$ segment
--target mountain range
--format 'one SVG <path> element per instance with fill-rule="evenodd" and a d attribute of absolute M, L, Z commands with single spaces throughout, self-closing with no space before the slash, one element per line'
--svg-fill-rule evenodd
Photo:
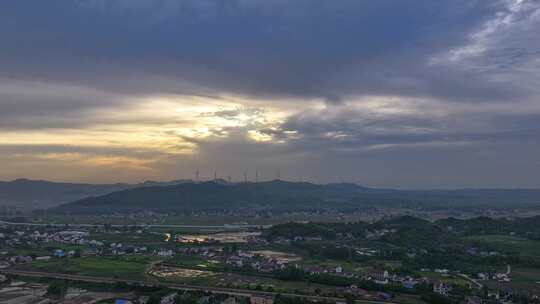
<path fill-rule="evenodd" d="M 222 180 L 195 182 L 188 180 L 179 180 L 164 182 L 148 181 L 137 184 L 87 184 L 67 183 L 22 179 L 0 183 L 0 206 L 15 206 L 25 209 L 47 209 L 51 212 L 58 213 L 102 214 L 117 213 L 126 213 L 144 211 L 179 212 L 201 210 L 236 210 L 240 209 L 265 210 L 318 210 L 329 209 L 348 210 L 375 207 L 407 207 L 428 209 L 455 208 L 465 209 L 472 208 L 507 208 L 540 207 L 540 189 L 465 189 L 443 190 L 401 190 L 364 187 L 351 183 L 318 184 L 277 180 L 257 183 L 250 182 L 232 183 Z"/>
<path fill-rule="evenodd" d="M 40 180 L 17 179 L 12 181 L 0 181 L 0 206 L 13 206 L 24 209 L 38 209 L 54 207 L 66 203 L 82 199 L 87 197 L 104 195 L 112 192 L 147 186 L 159 186 L 172 185 L 187 182 L 180 180 L 176 181 L 164 182 L 147 181 L 143 183 L 135 184 L 120 183 L 110 184 L 95 184 L 55 182 Z"/>
<path fill-rule="evenodd" d="M 540 190 L 530 189 L 467 189 L 445 190 L 401 190 L 370 188 L 348 183 L 326 184 L 322 185 L 304 182 L 291 182 L 275 180 L 266 182 L 228 183 L 224 181 L 192 182 L 163 186 L 147 186 L 113 192 L 102 196 L 86 198 L 51 209 L 52 212 L 94 214 L 127 213 L 144 211 L 173 212 L 185 212 L 201 210 L 260 210 L 279 211 L 302 210 L 349 210 L 378 207 L 401 207 L 430 209 L 441 209 L 458 208 L 462 210 L 470 208 L 507 208 L 540 207 Z"/>

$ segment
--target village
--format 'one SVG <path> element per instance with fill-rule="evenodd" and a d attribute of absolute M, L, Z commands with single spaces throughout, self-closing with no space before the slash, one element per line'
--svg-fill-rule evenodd
<path fill-rule="evenodd" d="M 49 227 L 42 229 L 4 229 L 0 235 L 3 251 L 0 252 L 0 271 L 27 264 L 40 263 L 64 259 L 102 258 L 140 256 L 152 258 L 151 268 L 146 270 L 148 275 L 170 278 L 185 273 L 177 270 L 190 269 L 197 271 L 206 271 L 238 273 L 246 276 L 255 275 L 271 276 L 286 279 L 292 273 L 304 280 L 315 282 L 335 281 L 340 283 L 334 288 L 338 294 L 349 294 L 361 299 L 391 300 L 397 291 L 414 294 L 417 290 L 428 288 L 434 293 L 443 297 L 452 297 L 457 286 L 451 282 L 457 277 L 464 282 L 458 289 L 482 290 L 484 281 L 511 282 L 511 269 L 509 265 L 506 272 L 467 274 L 458 271 L 441 268 L 429 269 L 421 269 L 423 273 L 437 275 L 413 275 L 403 274 L 383 265 L 361 269 L 351 269 L 337 263 L 330 265 L 306 263 L 300 255 L 274 250 L 274 246 L 281 246 L 296 242 L 319 242 L 323 240 L 320 236 L 309 237 L 303 236 L 283 237 L 269 240 L 254 232 L 242 232 L 233 237 L 229 234 L 214 234 L 204 237 L 194 237 L 184 234 L 166 235 L 161 242 L 150 245 L 108 241 L 92 238 L 96 230 L 86 229 L 66 229 Z M 512 289 L 507 289 L 489 293 L 489 297 L 503 303 L 511 303 Z M 141 235 L 150 233 L 142 229 L 130 229 L 129 232 L 110 229 L 100 228 L 99 233 L 110 233 L 120 236 L 126 234 Z M 353 248 L 355 255 L 370 257 L 380 254 L 379 249 L 366 247 Z M 393 233 L 393 230 L 383 229 L 366 232 L 366 238 L 374 238 Z M 468 255 L 493 256 L 498 252 L 485 252 L 472 247 L 466 250 Z M 194 259 L 206 262 L 206 266 L 186 263 Z M 351 233 L 339 234 L 339 239 L 353 239 Z M 471 303 L 477 298 L 469 296 Z M 263 248 L 250 251 L 251 247 Z"/>

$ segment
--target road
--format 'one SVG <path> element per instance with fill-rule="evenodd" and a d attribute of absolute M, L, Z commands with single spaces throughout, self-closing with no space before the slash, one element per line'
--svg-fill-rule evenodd
<path fill-rule="evenodd" d="M 146 286 L 152 286 L 158 284 L 172 289 L 194 291 L 202 291 L 219 294 L 225 294 L 235 296 L 244 296 L 248 297 L 252 295 L 262 295 L 275 296 L 279 294 L 283 296 L 305 298 L 316 301 L 345 302 L 345 298 L 318 296 L 313 296 L 288 293 L 282 293 L 262 291 L 248 291 L 240 289 L 194 285 L 162 282 L 158 283 L 150 281 L 140 280 L 133 280 L 103 277 L 89 276 L 68 274 L 41 272 L 5 269 L 0 271 L 1 273 L 24 276 L 30 277 L 47 278 L 80 281 L 95 283 L 123 283 Z M 363 300 L 356 300 L 356 303 L 361 304 L 398 304 L 394 302 L 390 302 Z"/>
<path fill-rule="evenodd" d="M 483 285 L 476 280 L 472 278 L 465 274 L 458 274 L 458 276 L 460 276 L 465 279 L 473 283 L 477 286 L 478 289 L 482 289 L 483 287 Z"/>

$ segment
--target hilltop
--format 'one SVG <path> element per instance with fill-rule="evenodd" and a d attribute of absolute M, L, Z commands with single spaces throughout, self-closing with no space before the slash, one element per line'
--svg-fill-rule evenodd
<path fill-rule="evenodd" d="M 316 184 L 304 182 L 291 182 L 275 180 L 273 181 L 254 183 L 250 182 L 240 183 L 212 182 L 189 182 L 167 186 L 147 186 L 113 192 L 109 194 L 81 199 L 49 210 L 56 213 L 93 214 L 128 213 L 144 211 L 169 212 L 184 212 L 206 210 L 234 210 L 243 209 L 281 211 L 300 210 L 349 210 L 374 207 L 440 208 L 458 207 L 463 208 L 508 208 L 540 206 L 540 190 L 469 189 L 461 190 L 399 190 L 370 188 L 352 184 Z"/>

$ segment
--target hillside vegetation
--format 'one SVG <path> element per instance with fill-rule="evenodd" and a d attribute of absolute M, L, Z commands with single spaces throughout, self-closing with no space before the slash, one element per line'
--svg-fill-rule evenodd
<path fill-rule="evenodd" d="M 300 182 L 271 181 L 257 183 L 191 182 L 168 186 L 159 186 L 141 187 L 115 192 L 100 196 L 81 199 L 50 210 L 54 213 L 85 214 L 98 214 L 127 213 L 145 211 L 168 212 L 185 212 L 207 210 L 234 210 L 245 209 L 279 211 L 302 210 L 351 210 L 374 207 L 399 207 L 433 209 L 456 208 L 466 209 L 487 207 L 494 208 L 540 207 L 540 190 L 438 190 L 414 191 L 367 188 L 352 184 L 330 184 L 322 185 Z"/>

